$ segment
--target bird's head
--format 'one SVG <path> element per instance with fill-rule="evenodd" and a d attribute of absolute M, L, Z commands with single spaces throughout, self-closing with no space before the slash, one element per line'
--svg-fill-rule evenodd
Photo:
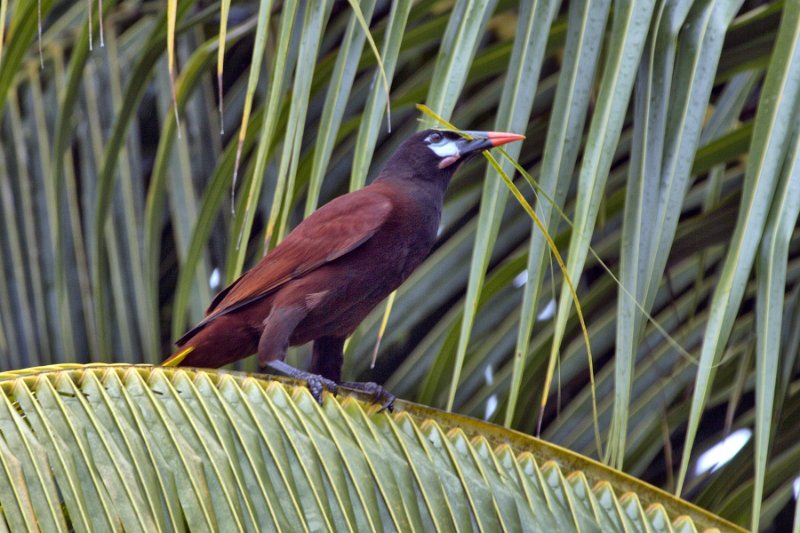
<path fill-rule="evenodd" d="M 386 164 L 383 174 L 386 177 L 393 174 L 398 176 L 422 178 L 426 181 L 442 181 L 445 185 L 463 162 L 485 150 L 526 138 L 522 135 L 510 133 L 478 131 L 464 131 L 470 138 L 465 137 L 455 131 L 435 129 L 427 129 L 413 135 L 404 142 Z"/>

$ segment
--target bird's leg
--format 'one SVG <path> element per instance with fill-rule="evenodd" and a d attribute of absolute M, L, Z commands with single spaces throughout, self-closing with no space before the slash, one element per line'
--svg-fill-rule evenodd
<path fill-rule="evenodd" d="M 305 382 L 315 400 L 322 405 L 322 393 L 323 389 L 335 394 L 337 391 L 337 384 L 333 381 L 317 374 L 298 369 L 288 364 L 281 360 L 274 360 L 268 362 L 266 366 L 288 377 Z"/>
<path fill-rule="evenodd" d="M 259 363 L 287 376 L 298 380 L 305 381 L 312 395 L 318 403 L 322 404 L 322 394 L 323 388 L 335 394 L 337 386 L 335 382 L 317 374 L 297 369 L 284 362 L 289 343 L 290 337 L 295 328 L 308 313 L 306 307 L 294 305 L 274 306 L 264 323 L 264 329 L 261 335 L 258 346 L 258 355 Z"/>
<path fill-rule="evenodd" d="M 343 348 L 346 337 L 322 337 L 314 340 L 310 371 L 337 382 L 341 381 L 341 372 L 343 361 Z"/>
<path fill-rule="evenodd" d="M 321 375 L 338 383 L 341 378 L 341 372 L 343 360 L 343 348 L 346 337 L 322 337 L 315 340 L 313 347 L 313 352 L 310 372 Z M 370 395 L 375 403 L 381 402 L 383 409 L 392 410 L 395 396 L 387 391 L 381 386 L 373 382 L 342 382 L 341 386 Z"/>

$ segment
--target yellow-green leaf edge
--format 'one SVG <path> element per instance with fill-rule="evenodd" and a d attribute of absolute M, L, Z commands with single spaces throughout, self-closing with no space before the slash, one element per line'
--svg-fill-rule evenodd
<path fill-rule="evenodd" d="M 745 531 L 732 523 L 657 488 L 584 456 L 525 434 L 466 416 L 449 413 L 414 403 L 397 399 L 393 413 L 381 412 L 379 406 L 371 403 L 360 393 L 341 389 L 336 396 L 326 393 L 321 413 L 325 414 L 332 405 L 336 412 L 352 415 L 353 431 L 366 429 L 370 432 L 389 431 L 411 421 L 419 435 L 435 427 L 437 433 L 448 437 L 451 449 L 463 444 L 459 436 L 463 434 L 471 445 L 466 454 L 484 454 L 482 443 L 489 443 L 495 462 L 503 449 L 510 449 L 517 460 L 530 454 L 541 471 L 555 466 L 562 480 L 572 484 L 584 477 L 599 499 L 611 490 L 616 497 L 613 505 L 620 514 L 645 516 L 654 511 L 663 516 L 665 512 L 671 526 L 664 530 L 697 531 Z M 45 379 L 53 384 L 67 377 L 79 391 L 88 374 L 101 383 L 110 371 L 123 383 L 130 372 L 134 372 L 148 385 L 166 378 L 173 385 L 177 379 L 195 383 L 206 377 L 218 388 L 223 381 L 233 380 L 239 387 L 247 381 L 258 384 L 264 391 L 285 391 L 283 398 L 291 398 L 295 405 L 283 407 L 295 410 L 295 416 L 314 403 L 306 387 L 288 378 L 221 370 L 156 367 L 149 365 L 107 364 L 63 364 L 30 368 L 0 373 L 0 387 L 4 393 L 2 400 L 24 419 L 26 414 L 14 394 L 22 384 L 35 397 L 33 392 L 38 380 Z M 391 494 L 391 490 L 381 486 L 378 480 L 374 492 Z M 5 408 L 0 411 L 0 418 L 13 416 L 12 410 Z M 631 503 L 638 501 L 642 507 L 633 513 Z M 398 509 L 392 504 L 392 518 L 397 520 Z M 9 521 L 8 510 L 0 507 L 0 513 Z M 386 424 L 382 417 L 391 417 L 395 424 Z M 370 443 L 357 436 L 356 441 L 365 446 Z M 381 466 L 372 464 L 371 468 L 379 475 Z M 348 470 L 348 465 L 339 465 L 334 470 Z M 418 475 L 411 464 L 408 475 Z M 502 517 L 495 500 L 496 516 Z M 6 470 L 0 469 L 0 476 L 8 475 Z M 297 409 L 301 402 L 306 407 Z M 225 490 L 236 491 L 235 486 Z M 365 457 L 368 465 L 372 459 Z M 596 514 L 605 512 L 595 509 Z"/>

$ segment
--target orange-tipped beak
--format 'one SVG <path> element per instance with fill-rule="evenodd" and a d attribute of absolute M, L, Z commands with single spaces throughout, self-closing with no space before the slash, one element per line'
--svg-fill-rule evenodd
<path fill-rule="evenodd" d="M 443 159 L 439 164 L 439 168 L 445 168 L 451 165 L 457 161 L 462 161 L 467 158 L 486 150 L 512 142 L 525 139 L 525 136 L 513 133 L 499 132 L 471 131 L 463 131 L 462 133 L 470 137 L 469 139 L 465 137 L 456 141 L 458 153 L 449 156 Z"/>
<path fill-rule="evenodd" d="M 459 154 L 462 158 L 491 148 L 496 147 L 515 141 L 525 139 L 525 136 L 513 133 L 499 132 L 471 131 L 463 131 L 463 133 L 471 137 L 471 140 L 463 139 L 459 140 Z"/>
<path fill-rule="evenodd" d="M 493 147 L 500 146 L 511 142 L 524 140 L 525 136 L 520 134 L 501 132 L 486 132 L 485 134 Z"/>

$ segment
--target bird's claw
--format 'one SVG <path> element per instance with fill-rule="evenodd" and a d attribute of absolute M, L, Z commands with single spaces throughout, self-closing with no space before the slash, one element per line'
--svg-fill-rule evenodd
<path fill-rule="evenodd" d="M 339 385 L 371 396 L 374 403 L 381 403 L 381 411 L 388 410 L 393 412 L 395 396 L 376 383 L 372 382 L 344 382 L 340 384 L 321 375 L 299 370 L 287 364 L 281 360 L 273 360 L 267 362 L 265 366 L 290 377 L 305 382 L 314 399 L 322 406 L 322 393 L 324 389 L 336 395 Z"/>
<path fill-rule="evenodd" d="M 313 397 L 322 406 L 322 393 L 324 389 L 335 395 L 338 388 L 337 384 L 333 381 L 316 374 L 309 374 L 305 379 L 307 386 Z"/>
<path fill-rule="evenodd" d="M 297 369 L 289 365 L 282 360 L 278 359 L 265 362 L 265 366 L 271 369 L 294 379 L 305 382 L 314 399 L 322 406 L 322 394 L 323 390 L 327 390 L 335 395 L 338 387 L 335 382 L 320 375 Z"/>
<path fill-rule="evenodd" d="M 339 385 L 347 388 L 358 391 L 371 396 L 373 403 L 381 403 L 381 408 L 379 412 L 386 410 L 392 412 L 394 408 L 394 403 L 397 397 L 378 384 L 373 382 L 344 382 Z"/>

